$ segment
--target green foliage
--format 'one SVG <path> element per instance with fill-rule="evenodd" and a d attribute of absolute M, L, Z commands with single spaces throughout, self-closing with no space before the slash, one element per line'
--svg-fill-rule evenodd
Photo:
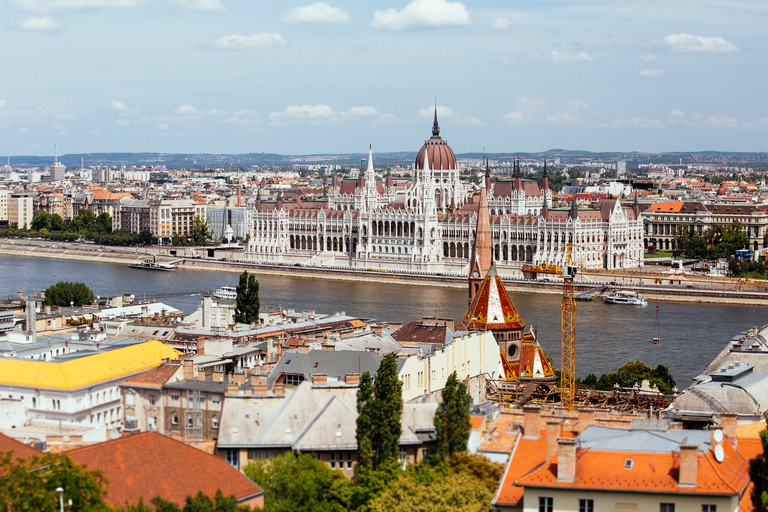
<path fill-rule="evenodd" d="M 63 497 L 65 502 L 72 500 L 71 510 L 82 512 L 106 512 L 109 508 L 102 502 L 106 492 L 107 480 L 100 471 L 87 471 L 73 462 L 68 456 L 61 454 L 57 455 L 49 454 L 22 459 L 14 458 L 11 451 L 0 454 L 0 472 L 3 476 L 0 480 L 0 510 L 54 512 L 59 511 L 59 496 L 55 489 L 61 486 L 64 490 Z"/>
<path fill-rule="evenodd" d="M 735 251 L 749 246 L 749 237 L 745 234 L 743 225 L 738 221 L 734 221 L 730 226 L 712 225 L 699 235 L 685 227 L 679 227 L 676 233 L 676 244 L 678 248 L 686 257 L 696 259 L 716 259 L 721 257 L 732 258 Z"/>
<path fill-rule="evenodd" d="M 199 491 L 195 497 L 187 496 L 184 507 L 180 507 L 176 504 L 165 500 L 159 497 L 153 498 L 150 502 L 152 506 L 146 505 L 141 497 L 137 504 L 127 504 L 123 507 L 118 507 L 114 512 L 247 512 L 251 509 L 245 506 L 238 506 L 235 496 L 224 496 L 221 490 L 218 490 L 213 499 Z"/>
<path fill-rule="evenodd" d="M 93 226 L 97 232 L 104 233 L 112 233 L 112 219 L 108 212 L 102 212 L 95 220 Z"/>
<path fill-rule="evenodd" d="M 437 460 L 441 460 L 459 452 L 465 452 L 471 427 L 470 420 L 470 414 L 471 398 L 467 391 L 466 385 L 458 380 L 456 370 L 449 375 L 441 394 L 442 400 L 435 413 L 434 420 L 437 443 Z"/>
<path fill-rule="evenodd" d="M 492 493 L 494 493 L 501 479 L 504 469 L 504 464 L 492 461 L 483 455 L 461 452 L 453 455 L 444 461 L 452 473 L 457 474 L 468 474 L 480 480 L 488 489 Z"/>
<path fill-rule="evenodd" d="M 373 383 L 374 398 L 364 406 L 372 420 L 371 441 L 373 454 L 372 467 L 376 469 L 385 463 L 398 461 L 399 455 L 399 441 L 402 431 L 401 421 L 402 403 L 402 384 L 397 377 L 397 360 L 395 354 L 389 353 L 381 362 Z"/>
<path fill-rule="evenodd" d="M 589 375 L 583 380 L 579 380 L 578 383 L 593 386 L 599 390 L 609 390 L 613 388 L 615 384 L 626 388 L 641 384 L 643 380 L 648 380 L 651 385 L 656 385 L 661 392 L 667 394 L 671 394 L 676 386 L 676 383 L 672 375 L 666 367 L 659 364 L 655 370 L 641 361 L 634 361 L 625 364 L 615 372 L 604 374 L 598 380 L 594 374 Z"/>
<path fill-rule="evenodd" d="M 751 499 L 755 512 L 764 512 L 768 511 L 768 430 L 764 429 L 759 433 L 763 448 L 763 453 L 758 455 L 753 459 L 749 461 L 749 476 L 754 486 L 751 495 Z M 764 419 L 768 425 L 768 413 L 764 413 Z"/>
<path fill-rule="evenodd" d="M 239 282 L 236 288 L 237 295 L 236 302 L 236 308 L 234 318 L 234 322 L 239 323 L 250 324 L 259 322 L 259 311 L 260 307 L 259 296 L 259 284 L 254 275 L 249 275 L 246 270 L 240 275 Z"/>
<path fill-rule="evenodd" d="M 75 306 L 80 306 L 93 303 L 94 296 L 91 290 L 82 282 L 75 282 L 61 281 L 45 289 L 45 298 L 44 305 L 68 307 L 71 303 Z"/>
<path fill-rule="evenodd" d="M 346 500 L 349 495 L 351 483 L 337 470 L 332 470 L 311 454 L 303 453 L 289 453 L 282 457 L 273 458 L 269 461 L 258 461 L 247 465 L 243 470 L 244 474 L 265 491 L 265 512 L 319 511 L 324 512 L 343 511 L 348 509 Z"/>
<path fill-rule="evenodd" d="M 373 420 L 371 416 L 372 408 L 368 404 L 373 404 L 373 385 L 370 373 L 367 371 L 362 374 L 358 387 L 357 398 L 357 407 L 358 417 L 356 423 L 357 455 L 358 467 L 361 468 L 371 469 L 373 460 L 372 438 L 371 433 L 373 430 Z"/>
<path fill-rule="evenodd" d="M 487 512 L 490 508 L 492 494 L 481 481 L 464 472 L 437 479 L 427 485 L 421 485 L 413 479 L 405 477 L 399 479 L 371 503 L 370 510 L 376 512 L 438 512 L 442 511 L 479 512 Z"/>
<path fill-rule="evenodd" d="M 39 231 L 43 230 L 52 231 L 62 231 L 65 227 L 65 223 L 58 214 L 50 214 L 43 210 L 37 210 L 34 215 L 30 227 L 31 231 Z"/>
<path fill-rule="evenodd" d="M 192 235 L 194 246 L 203 246 L 208 245 L 208 241 L 211 236 L 210 231 L 210 223 L 208 218 L 204 219 L 198 215 L 193 218 Z"/>
<path fill-rule="evenodd" d="M 78 213 L 69 223 L 67 226 L 67 231 L 80 233 L 88 231 L 95 226 L 97 217 L 91 210 L 83 208 Z"/>

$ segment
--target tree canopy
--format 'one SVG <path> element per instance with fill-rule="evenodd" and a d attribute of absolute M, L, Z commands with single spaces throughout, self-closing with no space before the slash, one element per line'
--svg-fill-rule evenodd
<path fill-rule="evenodd" d="M 768 509 L 768 430 L 764 429 L 758 433 L 762 443 L 763 453 L 759 454 L 753 459 L 749 461 L 750 468 L 749 471 L 750 478 L 754 486 L 751 495 L 751 499 L 755 512 L 766 512 Z M 768 412 L 763 417 L 768 425 Z"/>
<path fill-rule="evenodd" d="M 456 370 L 449 375 L 441 394 L 442 400 L 435 413 L 434 420 L 437 442 L 437 459 L 444 459 L 456 453 L 466 451 L 469 434 L 471 429 L 470 414 L 471 398 L 467 391 L 466 385 L 458 380 Z"/>
<path fill-rule="evenodd" d="M 359 388 L 357 407 L 359 415 L 357 429 L 358 448 L 362 447 L 362 451 L 357 451 L 361 466 L 372 469 L 376 469 L 385 463 L 397 461 L 399 456 L 399 439 L 402 432 L 401 420 L 402 402 L 402 384 L 397 376 L 397 360 L 395 354 L 391 353 L 384 357 L 377 371 L 372 387 L 371 394 L 370 375 L 363 374 L 361 381 L 362 390 Z"/>
<path fill-rule="evenodd" d="M 686 257 L 694 259 L 716 259 L 721 257 L 732 258 L 736 250 L 748 247 L 749 239 L 744 230 L 744 226 L 738 221 L 734 221 L 729 226 L 713 225 L 709 227 L 700 234 L 696 234 L 693 230 L 683 226 L 678 227 L 676 234 L 676 246 Z"/>
<path fill-rule="evenodd" d="M 259 295 L 259 284 L 254 275 L 249 275 L 246 270 L 240 275 L 239 282 L 236 288 L 237 297 L 234 321 L 238 323 L 250 324 L 259 322 L 259 312 L 260 308 Z"/>
<path fill-rule="evenodd" d="M 24 459 L 14 458 L 11 452 L 0 453 L 0 494 L 0 510 L 55 512 L 59 511 L 59 497 L 56 489 L 61 486 L 64 490 L 63 497 L 65 502 L 72 499 L 72 510 L 87 512 L 106 512 L 107 508 L 103 500 L 106 493 L 107 480 L 99 470 L 90 471 L 82 468 L 64 454 L 45 454 Z"/>
<path fill-rule="evenodd" d="M 93 303 L 94 296 L 91 290 L 82 282 L 75 282 L 61 281 L 49 287 L 44 291 L 45 295 L 44 305 L 67 307 L 71 305 L 80 306 Z"/>
<path fill-rule="evenodd" d="M 651 385 L 656 385 L 661 392 L 667 394 L 673 393 L 676 383 L 673 377 L 667 368 L 659 364 L 655 370 L 641 361 L 634 361 L 625 364 L 615 372 L 611 372 L 603 375 L 598 379 L 594 374 L 590 374 L 580 383 L 592 386 L 599 390 L 610 390 L 616 383 L 621 387 L 631 387 L 637 384 L 641 384 L 643 380 L 648 380 Z"/>

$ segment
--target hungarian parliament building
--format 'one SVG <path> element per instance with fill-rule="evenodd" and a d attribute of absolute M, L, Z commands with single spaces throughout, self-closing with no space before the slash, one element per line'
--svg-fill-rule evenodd
<path fill-rule="evenodd" d="M 572 244 L 572 261 L 581 267 L 615 269 L 641 266 L 643 255 L 643 222 L 636 207 L 623 207 L 619 200 L 601 200 L 588 209 L 576 208 L 553 208 L 546 169 L 540 186 L 534 181 L 522 180 L 517 164 L 512 179 L 491 181 L 488 169 L 479 186 L 462 181 L 454 152 L 442 138 L 435 113 L 431 138 L 424 143 L 414 162 L 411 182 L 406 186 L 395 186 L 390 175 L 377 176 L 370 151 L 366 169 L 355 178 L 339 178 L 335 173 L 325 201 L 321 203 L 292 200 L 251 201 L 242 211 L 248 242 L 243 258 L 252 261 L 349 268 L 453 274 L 467 274 L 477 221 L 480 187 L 486 188 L 492 238 L 492 258 L 500 274 L 515 276 L 524 264 L 564 264 L 566 244 Z M 211 212 L 214 231 L 218 212 Z"/>

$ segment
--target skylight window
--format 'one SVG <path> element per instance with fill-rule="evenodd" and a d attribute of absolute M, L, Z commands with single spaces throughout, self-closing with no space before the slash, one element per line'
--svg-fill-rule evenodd
<path fill-rule="evenodd" d="M 630 459 L 626 459 L 624 465 L 624 469 L 631 470 L 633 467 L 633 460 Z"/>

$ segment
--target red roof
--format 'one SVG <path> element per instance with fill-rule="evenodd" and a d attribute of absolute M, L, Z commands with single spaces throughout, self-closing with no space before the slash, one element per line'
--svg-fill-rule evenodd
<path fill-rule="evenodd" d="M 0 433 L 0 453 L 12 451 L 12 459 L 25 459 L 32 456 L 39 456 L 44 453 L 30 446 L 24 444 L 10 437 Z M 4 473 L 0 468 L 0 476 Z"/>
<path fill-rule="evenodd" d="M 220 489 L 225 496 L 233 495 L 241 502 L 263 494 L 262 489 L 224 460 L 156 432 L 146 432 L 80 448 L 67 453 L 77 463 L 91 470 L 98 469 L 103 471 L 110 483 L 105 501 L 112 506 L 122 506 L 126 503 L 137 503 L 142 496 L 146 504 L 155 496 L 183 506 L 186 496 L 195 496 L 200 491 L 211 497 Z"/>

